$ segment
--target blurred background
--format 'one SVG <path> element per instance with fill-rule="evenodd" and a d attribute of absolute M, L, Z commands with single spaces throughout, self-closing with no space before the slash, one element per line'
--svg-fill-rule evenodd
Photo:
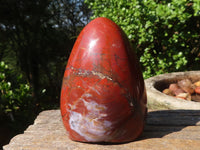
<path fill-rule="evenodd" d="M 59 99 L 62 79 L 66 64 L 74 43 L 78 35 L 85 25 L 92 19 L 99 17 L 106 17 L 117 23 L 126 33 L 139 59 L 143 73 L 145 79 L 159 74 L 171 72 L 195 70 L 200 70 L 200 0 L 194 0 L 189 1 L 183 0 L 89 0 L 9 0 L 0 0 L 0 148 L 8 142 L 15 135 L 21 133 L 26 129 L 28 125 L 32 124 L 35 118 L 42 110 L 59 108 Z"/>

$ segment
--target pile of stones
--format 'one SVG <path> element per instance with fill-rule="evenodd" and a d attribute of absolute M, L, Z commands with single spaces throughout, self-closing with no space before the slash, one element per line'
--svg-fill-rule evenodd
<path fill-rule="evenodd" d="M 176 83 L 171 83 L 168 88 L 163 90 L 162 92 L 165 94 L 178 98 L 190 101 L 193 101 L 200 102 L 200 80 L 194 83 L 192 83 L 190 79 L 185 79 L 181 80 Z"/>

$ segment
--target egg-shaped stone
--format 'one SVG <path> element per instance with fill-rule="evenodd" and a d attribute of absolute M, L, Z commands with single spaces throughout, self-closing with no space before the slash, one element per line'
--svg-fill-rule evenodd
<path fill-rule="evenodd" d="M 146 92 L 143 79 L 138 60 L 137 60 L 136 55 L 132 49 L 126 36 L 119 26 L 118 26 L 112 21 L 106 18 L 100 17 L 92 21 L 82 30 L 75 43 L 68 61 L 64 75 L 61 93 L 61 113 L 64 125 L 66 129 L 70 139 L 83 142 L 110 142 L 119 143 L 132 141 L 138 137 L 143 131 L 146 112 L 146 105 L 147 101 L 146 96 Z"/>

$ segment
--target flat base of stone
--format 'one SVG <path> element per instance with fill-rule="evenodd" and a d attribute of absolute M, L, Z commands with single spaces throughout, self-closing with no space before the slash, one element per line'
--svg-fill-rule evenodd
<path fill-rule="evenodd" d="M 35 121 L 33 125 L 30 125 L 24 133 L 16 136 L 12 138 L 9 144 L 3 147 L 4 150 L 68 150 L 130 150 L 144 150 L 148 149 L 159 150 L 173 150 L 177 149 L 186 150 L 188 149 L 199 150 L 200 146 L 200 111 L 190 110 L 191 111 L 175 110 L 151 111 L 148 113 L 147 122 L 143 135 L 137 140 L 129 143 L 121 144 L 92 144 L 77 142 L 70 140 L 67 135 L 61 120 L 60 110 L 50 110 L 41 112 Z"/>

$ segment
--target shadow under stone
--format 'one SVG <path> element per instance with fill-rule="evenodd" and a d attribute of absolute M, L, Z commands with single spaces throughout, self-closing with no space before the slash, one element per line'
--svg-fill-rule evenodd
<path fill-rule="evenodd" d="M 178 132 L 183 130 L 184 128 L 189 127 L 196 126 L 200 126 L 200 110 L 161 110 L 159 111 L 153 111 L 148 113 L 148 115 L 145 128 L 143 133 L 142 135 L 138 140 L 144 139 L 155 138 L 160 138 L 171 135 L 170 138 L 177 138 L 178 135 L 176 135 Z M 181 134 L 181 138 L 184 139 L 192 138 L 196 139 L 196 138 L 200 139 L 200 135 L 199 137 L 194 137 L 196 136 L 189 137 L 190 129 L 189 129 L 184 132 L 187 134 Z"/>

